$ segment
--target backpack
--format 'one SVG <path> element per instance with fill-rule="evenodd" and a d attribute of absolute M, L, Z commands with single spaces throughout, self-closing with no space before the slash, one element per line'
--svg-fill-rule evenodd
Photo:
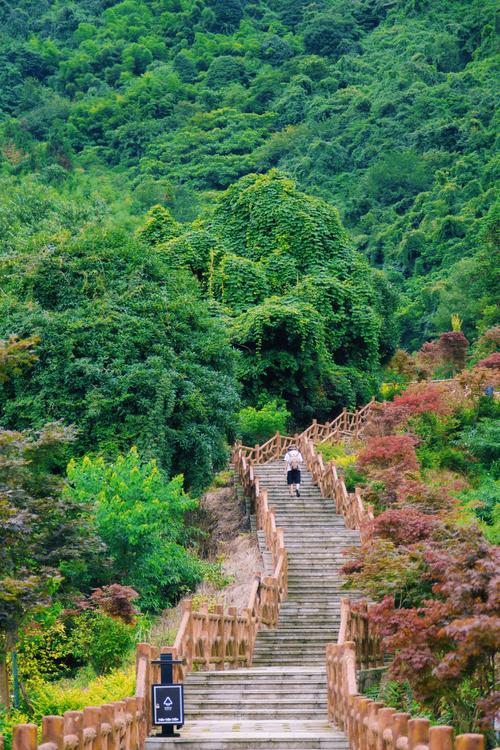
<path fill-rule="evenodd" d="M 300 464 L 298 460 L 299 455 L 298 451 L 295 450 L 290 453 L 290 465 L 292 470 L 296 470 L 299 469 Z"/>

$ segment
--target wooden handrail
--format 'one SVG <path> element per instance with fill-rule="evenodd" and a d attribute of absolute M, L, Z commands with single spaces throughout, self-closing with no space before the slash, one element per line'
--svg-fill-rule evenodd
<path fill-rule="evenodd" d="M 373 748 L 388 750 L 484 750 L 486 740 L 482 734 L 463 734 L 453 739 L 453 728 L 449 726 L 431 726 L 428 719 L 412 718 L 410 714 L 397 712 L 394 708 L 385 706 L 383 702 L 372 700 L 358 693 L 356 673 L 356 644 L 350 640 L 339 644 L 328 644 L 327 652 L 328 718 L 348 735 L 350 750 L 369 750 Z"/>
<path fill-rule="evenodd" d="M 332 499 L 335 504 L 336 512 L 343 515 L 347 528 L 359 530 L 362 542 L 369 537 L 371 530 L 371 523 L 373 519 L 373 511 L 371 506 L 365 507 L 362 501 L 359 488 L 356 488 L 354 493 L 349 493 L 346 488 L 344 480 L 340 477 L 336 466 L 333 461 L 325 463 L 321 454 L 317 452 L 313 440 L 300 436 L 298 443 L 302 454 L 315 483 L 320 489 L 323 497 Z"/>
<path fill-rule="evenodd" d="M 247 607 L 239 612 L 231 606 L 226 612 L 222 606 L 217 606 L 214 612 L 209 612 L 206 605 L 193 612 L 191 600 L 185 600 L 181 623 L 171 651 L 175 659 L 182 659 L 184 663 L 174 667 L 174 676 L 179 681 L 184 681 L 187 674 L 194 666 L 199 669 L 208 669 L 213 666 L 217 669 L 251 667 L 255 640 L 259 626 L 263 624 L 273 628 L 278 625 L 280 604 L 287 597 L 288 581 L 288 563 L 284 540 L 283 530 L 277 527 L 273 508 L 269 508 L 267 490 L 260 487 L 260 482 L 254 471 L 254 463 L 265 460 L 270 451 L 274 451 L 282 438 L 276 435 L 263 445 L 248 449 L 237 444 L 234 449 L 232 459 L 245 493 L 250 499 L 255 509 L 258 528 L 264 531 L 267 546 L 272 556 L 273 572 L 271 576 L 262 577 L 260 573 L 256 574 L 251 588 Z"/>
<path fill-rule="evenodd" d="M 356 665 L 358 669 L 370 669 L 384 666 L 384 659 L 380 639 L 370 631 L 368 615 L 368 604 L 366 600 L 353 602 L 346 597 L 341 599 L 341 616 L 338 640 L 338 645 L 347 642 L 355 643 Z"/>
<path fill-rule="evenodd" d="M 158 649 L 146 643 L 139 643 L 136 649 L 136 694 L 123 700 L 75 711 L 66 711 L 63 716 L 46 716 L 42 717 L 41 742 L 38 742 L 38 727 L 34 724 L 21 724 L 14 727 L 12 744 L 13 750 L 90 750 L 95 747 L 105 750 L 137 750 L 144 747 L 144 742 L 151 725 L 151 706 L 150 685 L 158 678 L 157 671 L 150 661 L 158 656 Z"/>
<path fill-rule="evenodd" d="M 339 439 L 343 435 L 348 435 L 359 438 L 369 418 L 369 414 L 376 398 L 372 398 L 370 402 L 355 412 L 350 412 L 345 409 L 331 422 L 321 424 L 314 420 L 311 425 L 301 433 L 293 436 L 282 435 L 278 432 L 271 438 L 263 444 L 252 447 L 239 444 L 235 445 L 235 452 L 240 451 L 247 461 L 256 464 L 266 463 L 281 458 L 284 450 L 293 443 L 300 443 L 306 440 L 311 440 L 315 443 L 322 443 L 334 439 Z"/>

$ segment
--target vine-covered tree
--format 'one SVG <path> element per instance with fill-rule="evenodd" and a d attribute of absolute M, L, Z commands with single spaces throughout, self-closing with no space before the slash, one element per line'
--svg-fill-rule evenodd
<path fill-rule="evenodd" d="M 269 174 L 246 176 L 222 194 L 211 213 L 201 222 L 197 222 L 179 237 L 157 245 L 173 265 L 184 264 L 201 278 L 207 289 L 231 317 L 231 339 L 239 351 L 238 370 L 246 398 L 255 404 L 263 395 L 284 399 L 296 418 L 303 424 L 313 417 L 324 417 L 340 406 L 366 400 L 372 392 L 374 376 L 382 361 L 392 354 L 398 339 L 393 315 L 397 298 L 389 284 L 370 269 L 366 262 L 351 246 L 336 209 L 324 201 L 298 191 L 293 181 L 273 169 Z M 146 220 L 147 228 L 158 211 L 154 208 Z"/>

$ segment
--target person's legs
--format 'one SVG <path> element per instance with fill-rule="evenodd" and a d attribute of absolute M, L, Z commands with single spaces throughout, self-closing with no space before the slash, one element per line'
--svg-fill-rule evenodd
<path fill-rule="evenodd" d="M 287 473 L 287 482 L 290 496 L 292 497 L 294 493 L 294 486 L 292 481 L 293 477 L 292 472 L 290 469 Z"/>
<path fill-rule="evenodd" d="M 300 470 L 296 469 L 292 469 L 289 473 L 290 474 L 290 478 L 289 482 L 290 486 L 290 494 L 293 496 L 300 496 L 300 481 L 301 477 L 300 474 Z"/>
<path fill-rule="evenodd" d="M 297 473 L 295 486 L 296 496 L 299 497 L 300 497 L 300 487 L 301 477 L 300 470 L 297 470 Z"/>

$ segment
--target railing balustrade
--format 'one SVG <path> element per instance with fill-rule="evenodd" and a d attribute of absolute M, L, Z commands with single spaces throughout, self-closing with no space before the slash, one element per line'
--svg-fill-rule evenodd
<path fill-rule="evenodd" d="M 293 444 L 302 443 L 306 440 L 311 440 L 316 444 L 340 439 L 344 436 L 360 438 L 370 416 L 370 411 L 375 401 L 374 397 L 370 402 L 360 409 L 354 412 L 350 412 L 345 409 L 333 421 L 321 424 L 314 420 L 311 425 L 302 432 L 293 436 L 284 436 L 278 432 L 264 444 L 251 447 L 237 444 L 236 449 L 241 451 L 244 458 L 252 464 L 261 464 L 282 458 L 288 447 Z"/>
<path fill-rule="evenodd" d="M 327 652 L 328 718 L 348 735 L 350 750 L 484 750 L 486 740 L 482 734 L 463 734 L 454 738 L 453 728 L 449 726 L 430 726 L 429 720 L 420 718 L 412 718 L 410 714 L 399 712 L 394 708 L 385 706 L 383 702 L 372 700 L 358 693 L 356 674 L 356 645 L 352 640 L 337 644 L 328 644 Z"/>

